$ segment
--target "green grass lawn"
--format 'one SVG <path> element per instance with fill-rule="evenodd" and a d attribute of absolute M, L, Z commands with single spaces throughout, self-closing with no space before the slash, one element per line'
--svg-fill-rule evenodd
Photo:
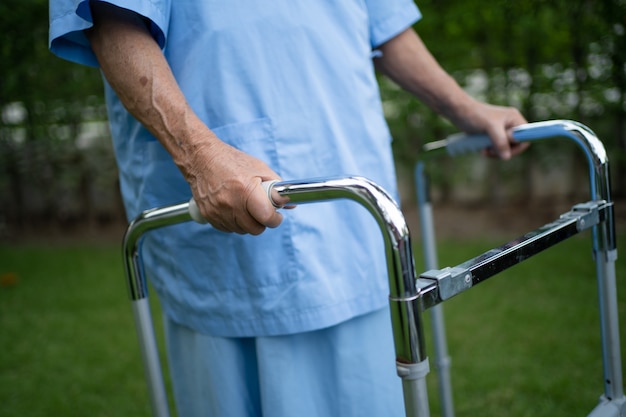
<path fill-rule="evenodd" d="M 123 268 L 120 248 L 116 246 L 20 246 L 0 248 L 0 274 L 16 273 L 17 284 L 0 288 L 0 384 L 0 416 L 150 416 L 130 307 L 123 278 Z"/>
<path fill-rule="evenodd" d="M 0 250 L 0 302 L 0 417 L 47 416 L 149 416 L 150 412 L 123 273 L 121 250 L 117 245 L 82 245 L 69 246 L 21 245 L 12 247 L 4 245 Z M 591 259 L 590 240 L 586 234 L 561 244 L 448 301 L 444 305 L 452 369 L 456 415 L 460 417 L 491 416 L 586 416 L 603 392 L 594 264 Z M 472 241 L 468 242 L 441 242 L 439 250 L 441 266 L 453 266 L 503 242 Z M 617 260 L 621 323 L 626 322 L 626 289 L 619 285 L 626 279 L 626 261 Z M 434 368 L 429 378 L 433 416 L 438 410 Z M 417 255 L 418 272 L 424 270 Z M 421 249 L 416 241 L 416 253 Z"/>

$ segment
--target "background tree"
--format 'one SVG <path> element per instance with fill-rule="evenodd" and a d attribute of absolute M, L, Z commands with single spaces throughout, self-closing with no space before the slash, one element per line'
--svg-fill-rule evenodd
<path fill-rule="evenodd" d="M 115 168 L 104 122 L 106 119 L 100 73 L 95 69 L 77 65 L 58 59 L 48 51 L 48 2 L 41 0 L 4 0 L 0 5 L 0 26 L 4 39 L 0 49 L 0 176 L 0 222 L 19 228 L 27 224 L 49 224 L 59 222 L 69 224 L 76 219 L 91 221 L 94 217 L 93 184 L 97 175 L 115 179 Z M 103 168 L 113 172 L 113 177 L 107 172 L 98 172 Z"/>
<path fill-rule="evenodd" d="M 440 62 L 470 94 L 493 103 L 518 106 L 530 121 L 553 119 L 574 119 L 591 126 L 604 142 L 610 157 L 613 174 L 614 198 L 626 196 L 626 0 L 530 0 L 522 2 L 497 0 L 487 3 L 476 1 L 421 0 L 417 3 L 425 16 L 415 27 Z M 0 49 L 0 227 L 19 231 L 24 225 L 57 223 L 65 227 L 124 219 L 117 187 L 117 173 L 107 129 L 100 71 L 60 60 L 48 51 L 48 6 L 44 0 L 3 0 L 0 4 L 0 29 L 4 39 Z M 440 198 L 458 201 L 460 193 L 472 190 L 474 199 L 496 203 L 513 193 L 526 202 L 541 197 L 540 190 L 550 169 L 565 172 L 557 187 L 568 190 L 571 198 L 587 198 L 587 169 L 579 151 L 566 142 L 550 141 L 540 146 L 534 146 L 522 157 L 505 165 L 490 161 L 460 158 L 444 161 L 431 169 L 433 184 Z M 386 79 L 380 79 L 384 109 L 391 127 L 399 170 L 403 177 L 409 178 L 421 144 L 444 137 L 456 131 L 451 125 Z"/>

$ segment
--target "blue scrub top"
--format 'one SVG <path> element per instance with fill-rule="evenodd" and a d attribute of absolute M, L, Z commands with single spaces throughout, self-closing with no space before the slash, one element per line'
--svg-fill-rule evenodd
<path fill-rule="evenodd" d="M 362 175 L 373 180 L 397 197 L 389 130 L 384 119 L 372 58 L 375 48 L 412 25 L 422 16 L 411 0 L 351 0 L 335 1 L 271 0 L 204 1 L 190 0 L 131 0 L 109 2 L 137 12 L 151 21 L 151 32 L 163 51 L 181 88 L 192 108 L 220 139 L 264 161 L 286 180 L 326 176 Z M 387 306 L 388 281 L 382 237 L 378 225 L 364 208 L 349 200 L 306 205 L 284 212 L 283 224 L 256 237 L 223 233 L 207 225 L 187 223 L 150 232 L 142 246 L 146 271 L 160 297 L 163 308 L 173 320 L 201 332 L 219 336 L 263 336 L 294 333 L 322 328 Z M 146 209 L 187 201 L 192 196 L 188 185 L 161 144 L 126 111 L 116 95 L 105 82 L 106 99 L 126 212 L 130 220 Z M 87 65 L 98 65 L 82 31 L 92 25 L 88 1 L 50 0 L 50 49 L 61 57 Z"/>

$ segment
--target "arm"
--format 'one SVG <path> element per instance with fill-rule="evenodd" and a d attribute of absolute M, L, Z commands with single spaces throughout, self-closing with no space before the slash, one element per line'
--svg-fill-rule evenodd
<path fill-rule="evenodd" d="M 464 91 L 449 74 L 442 69 L 413 29 L 408 29 L 381 46 L 382 57 L 375 59 L 376 68 L 397 83 L 403 88 L 416 96 L 435 111 L 447 118 L 461 130 L 470 133 L 487 133 L 491 138 L 498 155 L 504 160 L 523 151 L 529 145 L 514 142 L 510 133 L 510 128 L 527 122 L 515 108 L 495 106 L 475 100 Z"/>
<path fill-rule="evenodd" d="M 101 2 L 91 2 L 94 27 L 87 32 L 87 36 L 97 57 L 104 75 L 128 111 L 144 125 L 166 148 L 190 185 L 193 195 L 203 216 L 216 228 L 230 232 L 259 234 L 267 227 L 277 227 L 282 220 L 282 216 L 274 209 L 261 185 L 261 181 L 280 178 L 270 168 L 261 161 L 241 152 L 219 140 L 197 116 L 190 107 L 177 84 L 160 48 L 151 36 L 142 17 L 132 12 Z"/>

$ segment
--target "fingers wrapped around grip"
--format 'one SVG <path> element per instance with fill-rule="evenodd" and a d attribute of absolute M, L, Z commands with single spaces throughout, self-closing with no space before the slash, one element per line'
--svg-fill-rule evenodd
<path fill-rule="evenodd" d="M 246 201 L 246 207 L 247 211 L 251 217 L 257 224 L 251 223 L 248 233 L 255 234 L 259 234 L 263 232 L 266 227 L 275 228 L 282 222 L 282 214 L 277 211 L 276 206 L 268 192 L 260 183 L 255 187 L 253 188 Z"/>
<path fill-rule="evenodd" d="M 257 235 L 263 232 L 267 227 L 274 228 L 280 225 L 283 218 L 282 214 L 277 211 L 286 201 L 279 203 L 274 200 L 282 200 L 274 191 L 274 198 L 272 195 L 272 187 L 278 180 L 267 181 L 262 183 L 260 181 L 251 186 L 243 195 L 242 209 L 239 211 L 233 208 L 226 208 L 222 209 L 218 216 L 204 215 L 200 207 L 193 197 L 189 203 L 189 212 L 192 219 L 197 222 L 203 224 L 209 223 L 217 229 L 226 232 Z M 224 211 L 229 211 L 229 213 L 224 213 Z"/>

